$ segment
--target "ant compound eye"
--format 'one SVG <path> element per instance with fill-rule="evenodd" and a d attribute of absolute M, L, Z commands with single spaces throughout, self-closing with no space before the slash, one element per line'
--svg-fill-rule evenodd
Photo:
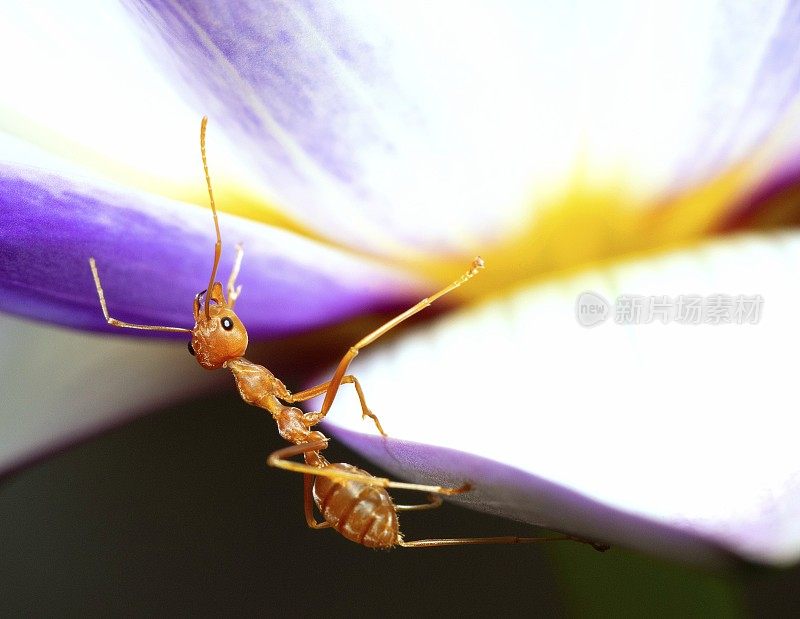
<path fill-rule="evenodd" d="M 221 321 L 221 325 L 224 330 L 229 331 L 233 329 L 234 324 L 232 319 L 228 317 L 223 317 Z"/>
<path fill-rule="evenodd" d="M 197 355 L 196 354 L 191 341 L 189 341 L 188 344 L 188 349 L 189 353 L 193 356 Z"/>

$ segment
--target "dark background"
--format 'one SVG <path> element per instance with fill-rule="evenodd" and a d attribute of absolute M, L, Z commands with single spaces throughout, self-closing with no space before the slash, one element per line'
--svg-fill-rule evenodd
<path fill-rule="evenodd" d="M 270 416 L 245 404 L 232 393 L 173 408 L 109 432 L 0 481 L 0 616 L 106 613 L 133 615 L 174 613 L 198 615 L 221 614 L 319 616 L 422 614 L 586 616 L 632 614 L 729 616 L 797 614 L 800 609 L 800 569 L 773 570 L 744 566 L 723 570 L 698 570 L 617 548 L 602 554 L 582 545 L 498 546 L 375 551 L 352 544 L 331 530 L 308 530 L 302 514 L 302 476 L 265 467 L 265 455 L 282 445 Z M 404 514 L 400 523 L 407 538 L 536 533 L 531 527 L 445 505 L 441 510 Z M 337 444 L 329 449 L 332 458 L 373 467 Z"/>

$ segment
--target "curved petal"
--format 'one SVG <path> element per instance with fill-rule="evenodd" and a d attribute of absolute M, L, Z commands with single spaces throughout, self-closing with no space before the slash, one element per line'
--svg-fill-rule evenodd
<path fill-rule="evenodd" d="M 498 240 L 577 183 L 587 192 L 611 193 L 622 206 L 639 206 L 670 197 L 677 191 L 732 173 L 725 199 L 696 207 L 713 214 L 729 205 L 729 197 L 759 182 L 775 161 L 798 152 L 800 125 L 788 115 L 797 108 L 800 82 L 799 6 L 791 4 L 672 3 L 662 6 L 629 2 L 552 4 L 360 3 L 180 3 L 146 0 L 137 4 L 136 14 L 165 42 L 193 96 L 223 121 L 294 215 L 330 237 L 344 216 L 348 241 L 381 253 L 463 251 Z M 170 56 L 160 44 L 158 55 L 165 63 Z"/>
<path fill-rule="evenodd" d="M 60 177 L 40 170 L 0 164 L 0 279 L 5 287 L 0 298 L 0 310 L 85 329 L 116 331 L 104 322 L 88 263 L 90 255 L 96 258 L 111 315 L 119 319 L 136 323 L 192 327 L 192 301 L 197 292 L 207 287 L 213 257 L 214 231 L 210 210 L 84 179 Z M 272 227 L 225 214 L 220 217 L 224 246 L 219 279 L 227 281 L 236 243 L 244 243 L 245 255 L 239 280 L 244 289 L 236 310 L 246 322 L 252 338 L 279 335 L 330 323 L 373 309 L 386 309 L 416 294 L 419 283 L 403 273 Z"/>
<path fill-rule="evenodd" d="M 392 438 L 382 444 L 368 421 L 359 420 L 357 403 L 346 388 L 330 418 L 335 431 L 390 470 L 415 479 L 475 482 L 475 490 L 463 500 L 480 509 L 614 543 L 702 559 L 720 546 L 756 562 L 786 564 L 800 560 L 800 470 L 796 442 L 800 425 L 795 409 L 796 353 L 800 327 L 796 316 L 800 301 L 800 234 L 743 237 L 528 288 L 447 317 L 439 323 L 417 329 L 380 350 L 363 354 L 350 370 L 359 377 L 370 406 Z M 757 324 L 681 324 L 677 322 L 620 325 L 614 319 L 587 329 L 576 320 L 576 300 L 586 290 L 612 301 L 621 295 L 670 296 L 674 307 L 679 295 L 761 295 L 763 303 Z M 462 458 L 449 450 L 471 454 Z"/>

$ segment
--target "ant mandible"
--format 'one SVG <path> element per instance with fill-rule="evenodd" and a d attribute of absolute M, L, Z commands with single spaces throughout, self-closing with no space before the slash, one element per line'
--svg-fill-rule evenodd
<path fill-rule="evenodd" d="M 456 495 L 470 490 L 468 482 L 457 488 L 394 481 L 373 475 L 350 464 L 328 462 L 320 452 L 328 446 L 328 438 L 313 427 L 322 421 L 330 409 L 340 385 L 353 384 L 361 405 L 362 415 L 371 419 L 382 436 L 386 435 L 377 417 L 367 406 L 362 388 L 356 377 L 346 373 L 351 362 L 361 350 L 398 325 L 475 276 L 485 265 L 480 257 L 475 258 L 467 272 L 450 284 L 384 324 L 351 347 L 342 358 L 329 382 L 292 394 L 268 369 L 244 359 L 248 341 L 247 331 L 233 309 L 242 287 L 235 284 L 244 253 L 240 244 L 236 249 L 236 257 L 227 285 L 227 298 L 221 283 L 215 280 L 221 255 L 222 241 L 206 157 L 205 140 L 207 117 L 203 117 L 200 132 L 201 154 L 216 234 L 213 265 L 207 289 L 195 295 L 193 306 L 194 328 L 131 324 L 112 318 L 109 314 L 94 257 L 89 261 L 103 314 L 108 324 L 123 328 L 191 334 L 189 351 L 204 369 L 228 368 L 233 374 L 243 401 L 267 410 L 276 422 L 280 435 L 292 445 L 274 452 L 267 458 L 268 465 L 304 474 L 304 510 L 308 526 L 315 529 L 333 527 L 348 539 L 368 547 L 380 548 L 449 546 L 466 544 L 519 543 L 571 540 L 589 543 L 601 551 L 606 546 L 566 535 L 546 537 L 494 537 L 404 540 L 399 530 L 397 512 L 437 508 L 443 503 L 440 495 Z M 385 488 L 398 488 L 429 493 L 429 503 L 410 505 L 395 505 Z M 320 411 L 306 413 L 290 404 L 308 400 L 325 393 Z M 325 520 L 318 522 L 314 514 L 314 503 Z M 299 455 L 304 456 L 304 464 L 288 459 Z"/>

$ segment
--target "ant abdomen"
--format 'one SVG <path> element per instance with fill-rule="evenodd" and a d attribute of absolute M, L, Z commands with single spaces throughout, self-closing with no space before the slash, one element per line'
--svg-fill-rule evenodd
<path fill-rule="evenodd" d="M 338 481 L 329 477 L 317 476 L 314 484 L 313 493 L 317 507 L 326 521 L 346 538 L 368 547 L 377 548 L 389 548 L 397 545 L 400 540 L 399 526 L 396 509 L 387 491 L 383 488 L 352 480 Z M 371 474 L 354 466 L 344 463 L 335 463 L 327 467 L 367 476 Z"/>

